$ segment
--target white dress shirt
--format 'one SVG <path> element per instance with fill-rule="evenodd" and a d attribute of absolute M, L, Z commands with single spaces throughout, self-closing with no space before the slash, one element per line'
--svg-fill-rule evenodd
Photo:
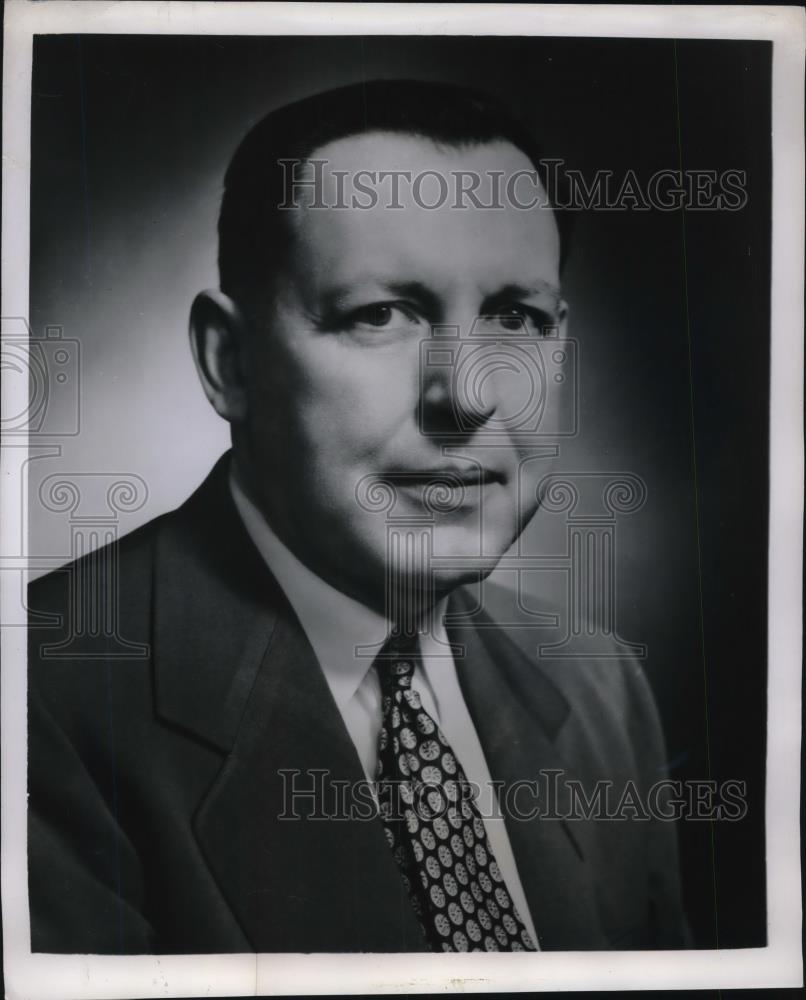
<path fill-rule="evenodd" d="M 230 483 L 235 505 L 252 540 L 284 592 L 299 619 L 318 660 L 369 782 L 375 781 L 378 760 L 377 745 L 382 715 L 380 681 L 372 662 L 390 634 L 391 624 L 387 619 L 332 587 L 301 563 L 280 540 L 231 473 Z M 412 685 L 420 694 L 424 709 L 434 718 L 450 744 L 469 781 L 481 789 L 476 802 L 484 821 L 489 841 L 510 894 L 534 942 L 538 940 L 520 880 L 504 821 L 500 813 L 483 750 L 460 688 L 444 625 L 446 597 L 435 610 L 431 631 L 420 634 L 421 663 L 416 664 Z"/>

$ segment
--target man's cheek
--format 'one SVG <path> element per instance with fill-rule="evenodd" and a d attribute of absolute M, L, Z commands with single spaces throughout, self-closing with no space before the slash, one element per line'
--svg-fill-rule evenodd
<path fill-rule="evenodd" d="M 406 419 L 409 409 L 414 413 L 416 405 L 407 406 L 407 395 L 397 386 L 380 382 L 370 372 L 353 381 L 344 393 L 331 400 L 331 405 L 323 409 L 322 419 L 334 423 L 345 438 L 353 443 L 358 450 L 374 449 L 390 438 Z"/>

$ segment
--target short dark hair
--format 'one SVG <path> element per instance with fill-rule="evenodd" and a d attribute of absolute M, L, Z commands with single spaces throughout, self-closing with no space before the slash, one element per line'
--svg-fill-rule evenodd
<path fill-rule="evenodd" d="M 288 172 L 281 167 L 281 160 L 304 160 L 325 143 L 358 134 L 383 131 L 421 136 L 449 146 L 477 145 L 504 139 L 527 154 L 548 191 L 548 186 L 539 151 L 529 130 L 492 97 L 455 85 L 414 80 L 373 80 L 330 90 L 271 111 L 249 131 L 237 149 L 227 170 L 218 227 L 220 288 L 241 303 L 259 289 L 265 288 L 271 275 L 279 268 L 291 234 L 283 211 L 277 207 L 285 201 Z M 555 213 L 560 234 L 562 258 L 566 253 L 568 213 Z"/>

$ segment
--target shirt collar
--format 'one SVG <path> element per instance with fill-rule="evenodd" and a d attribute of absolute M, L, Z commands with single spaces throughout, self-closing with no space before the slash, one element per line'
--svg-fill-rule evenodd
<path fill-rule="evenodd" d="M 335 589 L 307 568 L 280 540 L 239 484 L 231 467 L 230 474 L 230 487 L 236 507 L 253 542 L 288 598 L 315 652 L 337 705 L 341 711 L 355 694 L 391 631 L 391 624 L 388 619 Z M 434 617 L 441 624 L 444 608 Z"/>

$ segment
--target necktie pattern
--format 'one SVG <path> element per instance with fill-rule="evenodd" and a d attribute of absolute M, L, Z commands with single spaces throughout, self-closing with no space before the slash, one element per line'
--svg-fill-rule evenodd
<path fill-rule="evenodd" d="M 401 648 L 388 645 L 375 662 L 381 681 L 383 719 L 379 736 L 378 793 L 385 834 L 429 946 L 435 951 L 514 951 L 537 950 L 507 890 L 492 851 L 480 813 L 469 793 L 471 786 L 444 735 L 432 717 L 423 709 L 419 693 L 411 685 L 417 658 L 416 639 Z"/>

